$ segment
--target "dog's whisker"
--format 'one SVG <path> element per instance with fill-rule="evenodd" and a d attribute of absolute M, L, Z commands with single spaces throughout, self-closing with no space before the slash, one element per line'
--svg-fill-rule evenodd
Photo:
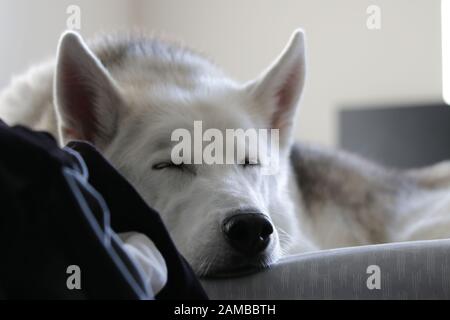
<path fill-rule="evenodd" d="M 277 227 L 278 232 L 279 236 L 280 250 L 282 255 L 287 255 L 288 253 L 288 249 L 293 242 L 293 236 L 291 235 L 283 229 L 279 227 Z"/>
<path fill-rule="evenodd" d="M 207 275 L 213 266 L 215 265 L 218 258 L 218 255 L 216 254 L 212 255 L 203 255 L 199 257 L 200 262 L 201 261 L 198 267 L 198 274 L 201 276 Z"/>
<path fill-rule="evenodd" d="M 277 227 L 277 230 L 279 234 L 280 241 L 282 241 L 286 240 L 291 241 L 293 239 L 292 235 L 291 235 L 283 229 L 281 227 Z"/>

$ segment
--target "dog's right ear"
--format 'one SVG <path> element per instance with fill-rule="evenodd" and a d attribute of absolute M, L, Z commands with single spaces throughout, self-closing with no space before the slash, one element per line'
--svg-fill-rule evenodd
<path fill-rule="evenodd" d="M 87 46 L 79 35 L 69 31 L 62 35 L 59 46 L 54 86 L 56 111 L 58 119 L 60 137 L 62 144 L 70 140 L 85 140 L 101 147 L 112 139 L 117 129 L 118 114 L 122 103 L 119 91 L 114 81 L 99 60 Z"/>

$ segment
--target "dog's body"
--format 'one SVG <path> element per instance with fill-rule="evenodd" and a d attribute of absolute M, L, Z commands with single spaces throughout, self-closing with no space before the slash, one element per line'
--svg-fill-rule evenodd
<path fill-rule="evenodd" d="M 63 144 L 70 139 L 84 139 L 93 142 L 104 154 L 133 184 L 148 203 L 159 211 L 179 248 L 200 275 L 227 273 L 241 267 L 257 267 L 273 263 L 282 255 L 328 248 L 410 240 L 444 238 L 450 236 L 450 163 L 445 163 L 420 170 L 403 172 L 388 170 L 349 154 L 325 150 L 291 142 L 292 121 L 303 85 L 305 69 L 303 35 L 298 31 L 279 60 L 256 81 L 243 85 L 238 84 L 228 78 L 208 60 L 188 50 L 147 38 L 104 39 L 93 44 L 91 53 L 78 36 L 68 33 L 62 41 L 57 64 L 51 62 L 33 69 L 13 82 L 0 96 L 0 118 L 11 124 L 23 124 L 36 129 L 51 131 Z M 202 120 L 205 127 L 223 129 L 230 128 L 275 128 L 280 130 L 280 171 L 277 175 L 262 177 L 258 170 L 237 165 L 185 165 L 182 169 L 166 162 L 171 145 L 170 134 L 176 128 L 191 128 L 194 120 Z M 249 214 L 266 228 L 270 228 L 261 218 L 268 219 L 275 229 L 268 231 L 264 249 L 244 255 L 229 244 L 229 238 L 223 236 L 223 221 Z"/>

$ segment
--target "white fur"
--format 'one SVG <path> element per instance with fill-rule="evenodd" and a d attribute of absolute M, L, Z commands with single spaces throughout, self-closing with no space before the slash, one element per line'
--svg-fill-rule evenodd
<path fill-rule="evenodd" d="M 282 255 L 326 248 L 369 243 L 366 230 L 349 217 L 345 208 L 331 204 L 321 206 L 320 214 L 308 212 L 289 162 L 293 120 L 303 88 L 305 71 L 305 51 L 303 31 L 297 31 L 279 58 L 257 79 L 246 84 L 239 84 L 225 76 L 221 70 L 207 60 L 189 51 L 160 44 L 152 46 L 149 53 L 139 46 L 128 53 L 120 64 L 106 68 L 78 35 L 68 32 L 61 39 L 57 64 L 51 62 L 31 70 L 26 74 L 14 80 L 0 95 L 0 117 L 10 124 L 22 124 L 38 129 L 44 129 L 54 134 L 62 145 L 70 139 L 87 139 L 97 145 L 103 153 L 130 181 L 149 205 L 159 211 L 176 244 L 200 275 L 218 274 L 240 266 L 258 266 L 273 263 Z M 204 129 L 216 128 L 222 131 L 232 128 L 280 128 L 281 146 L 281 170 L 277 176 L 262 176 L 258 167 L 245 169 L 238 165 L 194 165 L 195 175 L 171 169 L 161 170 L 151 169 L 155 163 L 169 160 L 172 144 L 170 137 L 173 130 L 179 128 L 192 130 L 193 122 L 202 120 Z M 450 235 L 450 201 L 448 188 L 437 191 L 422 190 L 412 195 L 403 195 L 397 199 L 396 209 L 399 213 L 392 222 L 388 241 L 441 237 Z M 221 234 L 221 222 L 234 211 L 243 208 L 252 208 L 269 216 L 275 228 L 272 241 L 261 259 L 255 260 L 240 256 L 229 247 Z M 450 173 L 448 166 L 442 166 L 432 172 L 440 177 Z M 52 91 L 52 77 L 55 76 L 55 87 Z M 80 106 L 87 107 L 86 112 L 80 112 Z M 56 99 L 55 107 L 52 102 L 53 92 Z"/>

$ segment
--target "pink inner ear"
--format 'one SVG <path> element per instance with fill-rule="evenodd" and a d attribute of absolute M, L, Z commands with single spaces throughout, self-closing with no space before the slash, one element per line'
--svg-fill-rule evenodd
<path fill-rule="evenodd" d="M 64 66 L 63 71 L 59 80 L 62 84 L 61 89 L 64 91 L 60 94 L 63 98 L 62 105 L 64 109 L 64 116 L 67 120 L 68 130 L 72 133 L 74 138 L 85 140 L 92 142 L 98 128 L 97 119 L 95 113 L 95 94 L 87 82 L 79 74 L 76 69 L 69 63 Z"/>
<path fill-rule="evenodd" d="M 288 121 L 293 121 L 290 118 L 292 109 L 296 108 L 294 104 L 297 98 L 297 93 L 300 80 L 300 72 L 298 66 L 297 66 L 291 70 L 293 70 L 288 76 L 278 91 L 276 95 L 276 103 L 277 101 L 276 109 L 273 115 L 272 120 L 272 128 L 282 129 Z"/>

